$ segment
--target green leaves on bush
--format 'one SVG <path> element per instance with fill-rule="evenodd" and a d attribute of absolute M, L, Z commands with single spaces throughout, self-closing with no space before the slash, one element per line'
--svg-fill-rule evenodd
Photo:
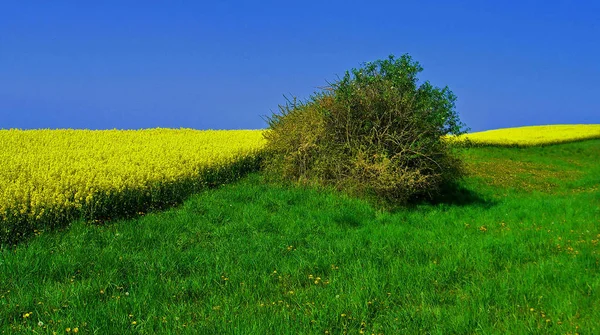
<path fill-rule="evenodd" d="M 408 54 L 398 58 L 391 56 L 387 59 L 364 64 L 361 68 L 346 72 L 344 76 L 324 90 L 315 93 L 306 101 L 290 100 L 268 119 L 269 129 L 265 134 L 268 154 L 264 167 L 270 174 L 290 181 L 335 187 L 357 195 L 374 195 L 381 199 L 395 203 L 403 203 L 417 196 L 432 196 L 438 193 L 444 185 L 460 178 L 462 174 L 461 162 L 453 155 L 450 145 L 443 139 L 447 135 L 459 135 L 463 126 L 455 110 L 455 96 L 447 87 L 439 89 L 428 82 L 419 85 L 417 75 L 423 69 Z"/>

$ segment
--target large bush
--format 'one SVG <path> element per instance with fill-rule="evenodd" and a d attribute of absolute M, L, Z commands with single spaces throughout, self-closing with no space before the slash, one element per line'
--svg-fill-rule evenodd
<path fill-rule="evenodd" d="M 455 96 L 447 87 L 439 89 L 426 82 L 419 84 L 417 74 L 423 70 L 408 54 L 398 58 L 391 56 L 387 59 L 364 64 L 361 68 L 346 72 L 344 76 L 321 91 L 314 94 L 306 101 L 290 100 L 276 113 L 268 118 L 269 129 L 266 133 L 268 156 L 265 160 L 265 169 L 272 174 L 296 182 L 330 186 L 358 195 L 374 195 L 381 199 L 397 203 L 403 203 L 417 196 L 432 196 L 438 194 L 444 185 L 455 181 L 462 176 L 461 162 L 453 155 L 451 146 L 445 139 L 446 135 L 459 135 L 463 126 L 455 110 Z"/>

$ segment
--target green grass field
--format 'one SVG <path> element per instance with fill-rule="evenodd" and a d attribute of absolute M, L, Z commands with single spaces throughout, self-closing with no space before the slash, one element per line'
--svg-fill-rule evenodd
<path fill-rule="evenodd" d="M 424 202 L 390 212 L 378 210 L 366 202 L 329 191 L 270 184 L 257 172 L 237 182 L 194 195 L 179 207 L 133 219 L 97 225 L 76 222 L 67 229 L 42 234 L 14 247 L 0 250 L 0 333 L 163 334 L 473 334 L 599 334 L 600 328 L 600 140 L 531 148 L 472 148 L 461 151 L 471 173 L 458 190 L 433 204 Z"/>

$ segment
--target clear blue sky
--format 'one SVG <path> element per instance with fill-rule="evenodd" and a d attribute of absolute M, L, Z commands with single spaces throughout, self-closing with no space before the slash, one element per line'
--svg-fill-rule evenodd
<path fill-rule="evenodd" d="M 457 108 L 462 120 L 474 131 L 513 126 L 564 123 L 600 123 L 600 1 L 350 1 L 82 1 L 2 0 L 0 4 L 0 128 L 48 128 L 133 129 L 153 127 L 185 127 L 201 129 L 255 129 L 267 126 L 261 117 L 269 114 L 284 102 L 283 94 L 306 98 L 320 86 L 364 62 L 408 53 L 425 68 L 420 78 L 439 86 L 448 85 L 458 97 Z"/>

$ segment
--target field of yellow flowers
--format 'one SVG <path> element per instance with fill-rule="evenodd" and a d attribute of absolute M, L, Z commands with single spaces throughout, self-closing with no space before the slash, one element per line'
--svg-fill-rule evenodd
<path fill-rule="evenodd" d="M 569 125 L 556 125 L 530 126 L 498 129 L 473 133 L 465 134 L 458 138 L 462 140 L 467 139 L 476 145 L 515 146 L 529 146 L 546 145 L 600 138 L 600 124 L 571 124 Z"/>
<path fill-rule="evenodd" d="M 221 183 L 234 178 L 240 174 L 256 168 L 264 139 L 260 130 L 203 131 L 188 129 L 162 129 L 129 130 L 0 130 L 0 187 L 0 242 L 9 242 L 30 233 L 49 227 L 63 225 L 75 219 L 100 220 L 118 216 L 126 216 L 176 202 L 185 196 L 204 187 Z"/>

